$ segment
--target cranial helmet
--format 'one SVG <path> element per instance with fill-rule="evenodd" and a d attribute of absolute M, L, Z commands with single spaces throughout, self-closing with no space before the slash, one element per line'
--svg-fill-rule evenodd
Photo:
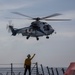
<path fill-rule="evenodd" d="M 28 53 L 27 57 L 31 57 L 30 53 L 29 55 Z"/>

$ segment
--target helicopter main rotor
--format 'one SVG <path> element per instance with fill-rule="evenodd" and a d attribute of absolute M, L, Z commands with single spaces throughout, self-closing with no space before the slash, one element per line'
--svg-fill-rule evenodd
<path fill-rule="evenodd" d="M 56 13 L 45 17 L 39 18 L 41 17 L 34 18 L 30 16 L 28 16 L 18 12 L 13 12 L 11 13 L 15 14 L 26 17 L 30 18 L 30 20 L 34 20 L 39 21 L 39 20 L 52 21 L 70 21 L 72 19 L 47 19 L 49 18 L 61 15 L 63 14 Z"/>

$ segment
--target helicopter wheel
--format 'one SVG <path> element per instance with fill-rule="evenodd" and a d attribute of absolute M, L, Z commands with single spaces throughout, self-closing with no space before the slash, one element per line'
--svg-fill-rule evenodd
<path fill-rule="evenodd" d="M 40 40 L 38 39 L 40 38 L 36 37 L 37 40 Z"/>
<path fill-rule="evenodd" d="M 46 39 L 49 39 L 49 36 L 47 36 Z"/>
<path fill-rule="evenodd" d="M 26 39 L 29 39 L 30 36 L 27 36 Z"/>

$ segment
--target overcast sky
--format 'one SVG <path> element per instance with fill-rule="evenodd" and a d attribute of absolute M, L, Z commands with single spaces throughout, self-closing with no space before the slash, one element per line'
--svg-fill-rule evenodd
<path fill-rule="evenodd" d="M 57 67 L 67 67 L 70 63 L 75 61 L 75 1 L 73 0 L 0 0 L 0 64 L 19 63 L 23 63 L 25 58 L 26 58 L 27 54 L 29 54 L 33 55 L 35 53 L 36 55 L 32 62 L 38 62 L 39 64 L 43 64 L 44 66 Z M 9 19 L 5 19 L 5 17 L 16 18 L 25 18 L 25 17 L 10 13 L 12 12 L 19 12 L 32 17 L 42 17 L 50 15 L 56 13 L 61 13 L 62 15 L 54 18 L 68 18 L 72 19 L 71 21 L 61 22 L 46 22 L 48 23 L 54 28 L 57 33 L 57 34 L 50 35 L 50 38 L 48 39 L 47 40 L 45 36 L 39 38 L 39 41 L 35 40 L 37 39 L 35 38 L 30 37 L 29 40 L 26 40 L 26 37 L 22 36 L 23 35 L 11 36 L 11 33 L 8 33 L 8 30 L 6 30 L 6 27 L 8 23 Z M 27 21 L 27 17 L 26 19 L 13 19 L 12 22 L 16 28 L 20 28 L 29 26 L 32 21 L 28 20 Z"/>

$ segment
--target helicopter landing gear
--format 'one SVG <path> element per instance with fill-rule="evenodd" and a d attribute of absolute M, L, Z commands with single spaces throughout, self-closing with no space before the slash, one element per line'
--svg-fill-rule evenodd
<path fill-rule="evenodd" d="M 36 36 L 37 42 L 39 40 L 38 36 L 37 38 Z"/>
<path fill-rule="evenodd" d="M 27 36 L 26 39 L 29 39 L 30 36 Z"/>
<path fill-rule="evenodd" d="M 49 39 L 49 36 L 46 36 L 46 39 Z"/>

